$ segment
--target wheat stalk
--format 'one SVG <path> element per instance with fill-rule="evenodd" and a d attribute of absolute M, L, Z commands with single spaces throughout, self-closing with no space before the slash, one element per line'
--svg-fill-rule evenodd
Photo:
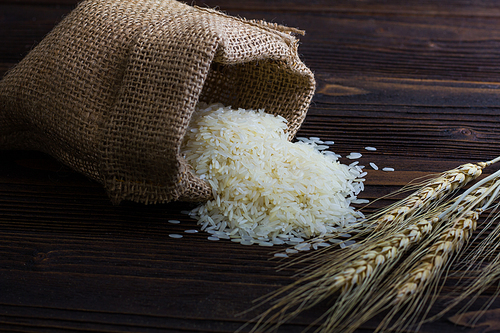
<path fill-rule="evenodd" d="M 460 286 L 460 290 L 453 298 L 446 308 L 428 320 L 434 320 L 442 316 L 467 298 L 473 296 L 462 308 L 459 313 L 465 312 L 489 286 L 499 279 L 500 275 L 500 253 L 497 253 L 500 246 L 500 226 L 498 222 L 491 232 L 473 249 L 460 258 L 461 264 L 461 270 L 468 271 L 472 269 L 479 268 L 478 272 L 473 279 L 469 279 L 469 283 L 464 283 Z M 490 227 L 496 222 L 500 216 L 497 212 L 500 204 L 496 204 L 482 230 L 476 238 L 477 240 L 484 231 Z M 483 207 L 483 211 L 492 207 L 495 200 L 499 197 L 500 191 L 500 186 L 497 186 L 489 201 Z M 493 300 L 500 292 L 500 284 L 491 299 Z M 490 306 L 490 302 L 483 303 L 482 309 L 485 310 Z M 484 261 L 489 258 L 489 264 L 483 265 Z M 483 312 L 478 311 L 477 320 Z"/>
<path fill-rule="evenodd" d="M 403 329 L 414 323 L 417 316 L 421 315 L 425 302 L 434 295 L 431 290 L 426 292 L 428 286 L 435 286 L 440 277 L 451 261 L 450 257 L 453 252 L 459 251 L 470 237 L 475 229 L 479 214 L 487 207 L 481 205 L 490 196 L 497 196 L 498 192 L 494 189 L 500 187 L 500 180 L 495 183 L 489 182 L 485 186 L 477 188 L 464 198 L 463 197 L 457 211 L 449 211 L 449 207 L 453 207 L 455 202 L 451 201 L 440 210 L 448 214 L 444 215 L 438 209 L 427 218 L 434 221 L 435 232 L 426 241 L 421 243 L 395 271 L 382 279 L 372 280 L 371 289 L 365 288 L 362 295 L 358 293 L 360 298 L 346 304 L 356 304 L 349 307 L 353 315 L 346 315 L 342 313 L 342 309 L 330 310 L 330 315 L 323 325 L 323 331 L 327 332 L 336 330 L 342 327 L 342 332 L 352 332 L 362 323 L 384 310 L 390 310 L 376 331 L 382 331 L 386 329 L 393 318 L 403 306 L 409 304 L 406 309 L 396 321 L 390 330 L 398 330 Z M 441 225 L 436 224 L 441 219 Z"/>
<path fill-rule="evenodd" d="M 450 207 L 458 207 L 454 212 L 448 208 L 439 217 L 448 221 L 435 237 L 415 251 L 413 255 L 408 258 L 405 265 L 395 272 L 390 282 L 395 286 L 392 293 L 386 293 L 377 297 L 380 301 L 377 305 L 370 308 L 370 316 L 382 309 L 384 304 L 391 304 L 391 310 L 379 327 L 379 330 L 384 330 L 397 312 L 406 305 L 405 310 L 392 326 L 390 330 L 402 330 L 415 323 L 418 316 L 425 317 L 437 294 L 437 284 L 439 280 L 453 261 L 451 256 L 460 251 L 471 237 L 477 226 L 479 215 L 498 197 L 500 182 L 492 178 L 481 187 L 476 187 L 464 197 L 458 197 Z M 444 213 L 448 214 L 443 218 Z M 459 201 L 459 206 L 455 204 Z"/>
<path fill-rule="evenodd" d="M 498 195 L 498 189 L 500 189 L 500 181 L 489 181 L 483 186 L 476 188 L 463 199 L 459 198 L 460 203 L 454 216 L 454 218 L 450 218 L 446 228 L 440 233 L 438 239 L 431 247 L 426 250 L 427 254 L 422 258 L 418 262 L 412 270 L 407 273 L 408 278 L 399 284 L 397 296 L 393 302 L 398 303 L 405 301 L 425 284 L 434 275 L 439 272 L 448 259 L 449 255 L 460 250 L 463 246 L 470 238 L 476 229 L 479 216 L 490 204 Z M 484 204 L 488 198 L 488 203 Z"/>
<path fill-rule="evenodd" d="M 342 254 L 335 253 L 331 255 L 327 252 L 323 251 L 317 262 L 311 265 L 317 269 L 309 271 L 307 275 L 291 285 L 286 287 L 271 295 L 267 300 L 286 294 L 281 298 L 274 302 L 272 307 L 258 317 L 254 330 L 262 330 L 275 328 L 282 323 L 291 319 L 305 309 L 309 308 L 329 297 L 338 291 L 342 291 L 341 299 L 337 304 L 337 308 L 342 307 L 348 312 L 347 308 L 355 306 L 349 301 L 345 304 L 346 300 L 359 298 L 374 276 L 383 276 L 390 270 L 394 263 L 410 245 L 418 242 L 433 229 L 433 225 L 440 219 L 435 217 L 428 218 L 422 217 L 416 213 L 434 205 L 448 194 L 462 187 L 480 175 L 484 167 L 492 161 L 475 164 L 465 164 L 443 173 L 439 176 L 427 182 L 425 186 L 411 195 L 392 206 L 373 220 L 379 228 L 356 249 Z M 335 305 L 329 312 L 334 312 Z M 363 288 L 353 288 L 359 285 Z"/>
<path fill-rule="evenodd" d="M 385 269 L 377 281 L 371 280 L 371 290 L 363 288 L 364 293 L 361 298 L 347 304 L 352 304 L 350 310 L 358 315 L 347 316 L 341 313 L 342 309 L 331 311 L 331 316 L 325 320 L 323 332 L 333 331 L 342 326 L 345 333 L 353 332 L 360 324 L 387 307 L 392 308 L 387 320 L 382 322 L 381 327 L 385 327 L 398 309 L 398 305 L 403 304 L 410 297 L 418 291 L 423 284 L 434 274 L 440 271 L 450 252 L 461 246 L 463 240 L 469 236 L 469 230 L 475 229 L 475 225 L 479 212 L 466 212 L 461 218 L 454 221 L 455 226 L 442 232 L 434 245 L 428 249 L 429 253 L 408 273 L 403 281 L 398 283 L 398 287 L 394 290 L 394 275 L 398 280 L 406 271 L 402 269 L 397 269 L 395 274 L 384 281 L 380 280 L 383 276 L 387 275 L 392 265 Z M 422 236 L 436 229 L 440 230 L 439 223 L 447 219 L 438 217 L 440 211 L 435 211 L 426 219 L 420 219 L 422 228 Z M 408 260 L 412 261 L 411 256 Z"/>
<path fill-rule="evenodd" d="M 254 330 L 271 330 L 336 293 L 341 292 L 335 304 L 317 320 L 326 319 L 320 329 L 325 332 L 343 328 L 343 332 L 350 332 L 373 315 L 386 308 L 390 308 L 392 303 L 388 302 L 386 293 L 401 276 L 392 279 L 392 285 L 387 285 L 384 281 L 402 255 L 410 246 L 418 244 L 425 238 L 436 240 L 435 234 L 441 230 L 440 225 L 460 210 L 463 218 L 468 211 L 479 212 L 472 209 L 473 203 L 478 204 L 477 197 L 486 192 L 491 193 L 488 189 L 491 180 L 500 175 L 500 171 L 479 182 L 477 186 L 487 184 L 481 188 L 474 187 L 456 200 L 442 204 L 449 194 L 463 187 L 481 174 L 483 168 L 499 161 L 500 157 L 490 161 L 473 164 L 466 164 L 448 171 L 429 181 L 411 195 L 370 218 L 371 225 L 376 225 L 375 231 L 355 247 L 347 251 L 335 252 L 325 249 L 318 255 L 305 276 L 288 286 L 271 295 L 267 300 L 274 299 L 270 308 L 258 317 Z M 465 223 L 461 230 L 459 225 L 455 226 L 454 234 L 470 237 L 470 232 L 464 229 Z M 443 237 L 440 251 L 446 250 L 449 245 Z M 477 218 L 472 212 L 472 216 L 463 221 L 469 223 Z M 393 292 L 390 297 L 393 301 L 399 295 Z M 426 273 L 420 271 L 422 283 Z M 474 228 L 472 224 L 465 228 Z M 442 260 L 446 259 L 443 251 Z M 419 252 L 425 250 L 421 246 Z M 423 244 L 431 244 L 427 241 Z M 456 250 L 461 246 L 457 245 Z"/>
<path fill-rule="evenodd" d="M 401 201 L 375 220 L 379 232 L 375 232 L 364 244 L 373 244 L 366 247 L 354 257 L 350 257 L 348 262 L 343 269 L 332 277 L 327 277 L 335 282 L 330 288 L 335 291 L 341 289 L 345 292 L 355 285 L 360 284 L 384 264 L 397 259 L 412 245 L 419 242 L 425 235 L 429 234 L 440 220 L 438 216 L 411 218 L 416 216 L 415 211 L 427 208 L 448 194 L 464 186 L 481 175 L 483 169 L 489 162 L 481 162 L 477 164 L 468 163 L 446 172 L 431 181 L 424 187 Z M 393 230 L 388 232 L 389 222 Z M 374 240 L 374 243 L 369 240 Z"/>

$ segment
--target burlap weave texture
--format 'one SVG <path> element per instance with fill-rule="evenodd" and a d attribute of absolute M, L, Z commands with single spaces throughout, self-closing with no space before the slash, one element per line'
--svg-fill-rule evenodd
<path fill-rule="evenodd" d="M 17 65 L 0 80 L 0 149 L 33 149 L 46 152 L 78 171 L 102 183 L 113 201 L 129 200 L 146 203 L 168 202 L 174 200 L 204 201 L 210 198 L 211 191 L 207 183 L 194 176 L 180 153 L 180 146 L 193 111 L 198 102 L 218 102 L 235 107 L 264 109 L 268 112 L 281 115 L 288 120 L 291 136 L 297 131 L 307 112 L 315 87 L 314 76 L 297 56 L 297 40 L 292 35 L 296 30 L 272 24 L 235 18 L 210 9 L 204 9 L 169 0 L 100 0 L 82 2 L 59 24 Z"/>

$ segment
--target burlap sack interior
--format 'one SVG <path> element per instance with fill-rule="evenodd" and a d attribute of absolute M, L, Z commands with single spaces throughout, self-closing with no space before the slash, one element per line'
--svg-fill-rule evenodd
<path fill-rule="evenodd" d="M 222 14 L 213 10 L 189 6 L 176 1 L 120 0 L 83 1 L 16 66 L 6 74 L 0 83 L 0 149 L 33 149 L 46 152 L 78 171 L 103 184 L 113 202 L 128 200 L 145 203 L 157 203 L 175 200 L 203 201 L 210 198 L 211 191 L 207 183 L 192 175 L 179 150 L 187 125 L 197 102 L 218 102 L 235 107 L 264 109 L 268 112 L 284 116 L 289 122 L 290 135 L 295 134 L 307 112 L 315 87 L 314 75 L 300 60 L 297 54 L 297 40 L 291 35 L 296 30 L 262 22 L 247 21 Z"/>

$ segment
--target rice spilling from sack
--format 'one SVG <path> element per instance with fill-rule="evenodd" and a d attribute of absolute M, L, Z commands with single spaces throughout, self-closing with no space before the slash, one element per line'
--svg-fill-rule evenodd
<path fill-rule="evenodd" d="M 354 163 L 349 166 L 339 163 L 336 155 L 326 151 L 320 140 L 304 140 L 293 143 L 288 140 L 286 121 L 283 117 L 268 114 L 261 110 L 232 109 L 219 104 L 200 105 L 195 112 L 184 140 L 182 152 L 196 175 L 205 180 L 212 186 L 214 199 L 193 210 L 190 215 L 197 219 L 202 229 L 222 238 L 232 238 L 246 244 L 254 242 L 270 242 L 278 244 L 291 240 L 301 241 L 305 238 L 327 234 L 351 226 L 363 215 L 350 205 L 363 189 L 364 173 L 361 167 Z"/>

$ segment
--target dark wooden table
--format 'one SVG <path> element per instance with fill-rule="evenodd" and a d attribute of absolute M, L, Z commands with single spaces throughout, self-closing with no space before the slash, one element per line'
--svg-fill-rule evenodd
<path fill-rule="evenodd" d="M 235 316 L 250 307 L 253 300 L 294 281 L 292 268 L 276 272 L 277 262 L 270 259 L 269 249 L 256 246 L 248 247 L 227 241 L 209 242 L 205 233 L 187 234 L 180 240 L 167 235 L 198 227 L 181 212 L 192 207 L 185 203 L 145 206 L 128 202 L 113 207 L 100 185 L 74 172 L 47 155 L 29 151 L 0 151 L 0 332 L 233 332 L 257 312 Z M 253 19 L 262 19 L 306 30 L 299 49 L 302 58 L 316 75 L 317 92 L 299 135 L 335 140 L 334 151 L 343 155 L 371 146 L 378 148 L 376 152 L 366 153 L 362 161 L 395 168 L 395 173 L 369 170 L 363 198 L 374 199 L 395 190 L 416 177 L 447 170 L 465 162 L 488 160 L 500 154 L 500 8 L 496 1 L 411 1 L 245 0 L 209 0 L 195 4 L 219 8 L 227 13 Z M 0 4 L 0 77 L 26 55 L 61 18 L 75 7 L 77 0 L 3 0 Z M 326 305 L 305 313 L 283 328 L 283 332 L 301 332 L 320 313 L 326 309 Z M 461 329 L 444 318 L 422 327 L 421 332 L 455 332 Z M 359 332 L 372 332 L 380 318 L 375 318 L 362 326 Z M 463 332 L 484 332 L 484 327 L 463 329 Z M 168 218 L 182 220 L 178 225 L 167 223 Z M 492 308 L 500 308 L 500 301 L 494 301 Z"/>

